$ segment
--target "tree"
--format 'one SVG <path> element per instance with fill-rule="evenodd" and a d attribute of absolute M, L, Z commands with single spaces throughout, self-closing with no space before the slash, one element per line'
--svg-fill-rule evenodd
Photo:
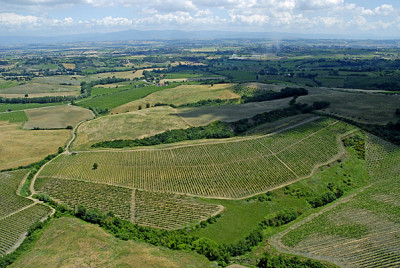
<path fill-rule="evenodd" d="M 93 166 L 93 170 L 96 170 L 98 168 L 98 164 L 96 163 L 94 163 Z"/>

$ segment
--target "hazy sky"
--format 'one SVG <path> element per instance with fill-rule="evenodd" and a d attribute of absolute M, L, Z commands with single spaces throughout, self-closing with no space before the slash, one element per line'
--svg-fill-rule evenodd
<path fill-rule="evenodd" d="M 400 0 L 394 0 L 248 0 L 0 0 L 0 35 L 53 35 L 118 31 L 130 29 L 148 30 L 159 29 L 254 31 L 302 33 L 344 34 L 352 36 L 391 37 L 400 38 Z"/>

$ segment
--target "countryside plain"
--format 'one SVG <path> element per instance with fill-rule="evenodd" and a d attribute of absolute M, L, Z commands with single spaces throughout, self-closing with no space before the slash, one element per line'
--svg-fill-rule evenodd
<path fill-rule="evenodd" d="M 400 267 L 400 51 L 398 41 L 282 40 L 278 47 L 272 40 L 222 40 L 208 41 L 94 42 L 57 45 L 21 45 L 0 48 L 0 267 L 313 267 Z"/>

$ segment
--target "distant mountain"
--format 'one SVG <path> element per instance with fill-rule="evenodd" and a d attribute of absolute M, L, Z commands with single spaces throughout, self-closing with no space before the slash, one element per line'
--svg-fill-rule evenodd
<path fill-rule="evenodd" d="M 44 37 L 46 36 L 0 36 L 0 45 L 44 44 L 74 42 L 88 42 L 125 41 L 136 40 L 140 41 L 147 40 L 181 40 L 188 39 L 193 40 L 234 39 L 242 38 L 249 39 L 277 39 L 300 38 L 312 39 L 325 38 L 346 38 L 346 36 L 335 36 L 329 35 L 281 33 L 273 32 L 241 32 L 219 31 L 190 31 L 168 30 L 156 30 L 150 31 L 128 30 L 119 32 L 69 35 L 55 36 Z"/>

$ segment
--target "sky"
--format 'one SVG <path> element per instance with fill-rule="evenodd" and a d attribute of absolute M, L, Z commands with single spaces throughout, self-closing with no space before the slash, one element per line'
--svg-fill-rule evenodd
<path fill-rule="evenodd" d="M 373 37 L 400 38 L 400 0 L 245 0 L 0 0 L 0 35 L 37 35 L 44 36 L 123 31 L 132 29 L 139 30 L 183 30 L 187 31 L 210 30 L 248 32 L 280 32 L 287 33 L 343 35 L 351 37 Z"/>

